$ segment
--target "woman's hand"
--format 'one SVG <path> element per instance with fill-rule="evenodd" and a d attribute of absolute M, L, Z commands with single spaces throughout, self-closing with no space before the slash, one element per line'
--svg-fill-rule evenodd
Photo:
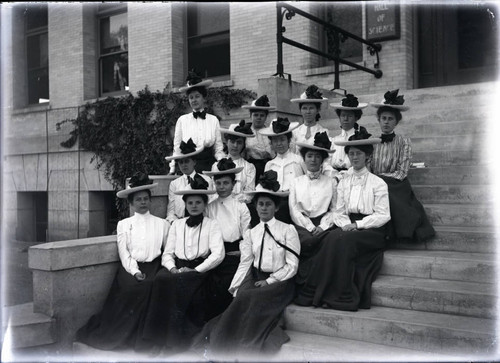
<path fill-rule="evenodd" d="M 179 269 L 178 269 L 175 267 L 174 267 L 168 271 L 172 272 L 171 273 L 175 274 L 180 273 Z"/>
<path fill-rule="evenodd" d="M 312 235 L 315 236 L 316 236 L 323 232 L 323 229 L 322 228 L 318 226 L 319 227 L 315 227 L 312 232 Z"/>
<path fill-rule="evenodd" d="M 263 287 L 268 285 L 267 281 L 265 280 L 261 280 L 254 283 L 256 284 L 253 284 L 257 287 Z"/>
<path fill-rule="evenodd" d="M 356 223 L 352 223 L 342 227 L 342 230 L 345 231 L 352 231 L 357 229 L 357 227 Z"/>
<path fill-rule="evenodd" d="M 146 274 L 141 272 L 138 272 L 134 274 L 135 279 L 139 282 L 143 281 L 146 277 Z"/>
<path fill-rule="evenodd" d="M 192 272 L 197 272 L 196 270 L 188 267 L 183 267 L 179 269 L 180 274 L 181 273 L 188 272 L 194 271 Z"/>

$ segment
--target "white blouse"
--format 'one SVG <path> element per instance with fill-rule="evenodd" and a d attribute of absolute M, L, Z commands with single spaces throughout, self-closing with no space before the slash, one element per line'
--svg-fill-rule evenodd
<path fill-rule="evenodd" d="M 246 192 L 255 190 L 256 169 L 254 165 L 241 158 L 238 159 L 232 159 L 236 166 L 237 167 L 243 167 L 243 170 L 239 173 L 235 174 L 235 179 L 236 183 L 233 188 L 232 195 L 239 201 L 243 203 L 248 203 L 252 201 L 252 196 L 243 193 Z M 218 171 L 217 163 L 212 164 L 212 171 Z"/>
<path fill-rule="evenodd" d="M 231 195 L 225 198 L 219 197 L 209 204 L 206 210 L 206 216 L 217 221 L 222 233 L 223 242 L 232 242 L 242 238 L 244 234 L 249 227 L 251 218 L 250 213 L 246 205 L 239 202 Z"/>
<path fill-rule="evenodd" d="M 350 169 L 351 165 L 347 155 L 344 150 L 345 146 L 339 146 L 334 144 L 336 152 L 332 156 L 331 161 L 331 165 L 334 169 L 345 168 Z M 355 129 L 353 128 L 347 132 L 342 129 L 341 134 L 333 137 L 333 142 L 338 141 L 348 141 L 349 137 L 355 134 Z"/>
<path fill-rule="evenodd" d="M 304 124 L 301 124 L 299 127 L 292 131 L 292 137 L 290 146 L 290 150 L 296 153 L 299 153 L 299 148 L 295 143 L 312 143 L 317 132 L 326 132 L 328 136 L 329 131 L 317 122 L 314 126 L 310 126 L 310 134 L 309 138 L 306 138 L 307 131 L 308 127 Z"/>
<path fill-rule="evenodd" d="M 144 214 L 136 213 L 131 217 L 126 218 L 118 222 L 117 229 L 117 244 L 119 256 L 123 267 L 129 274 L 134 275 L 140 271 L 138 267 L 138 262 L 150 262 L 162 254 L 162 248 L 165 246 L 170 226 L 164 219 L 154 216 L 148 212 Z"/>
<path fill-rule="evenodd" d="M 349 216 L 352 213 L 358 213 L 368 215 L 360 220 L 356 221 L 357 227 L 359 229 L 377 228 L 382 226 L 390 220 L 390 213 L 388 191 L 387 184 L 380 178 L 369 172 L 366 167 L 359 171 L 355 171 L 352 167 L 344 176 L 337 188 L 337 201 L 335 213 L 333 215 L 333 221 L 338 227 L 342 227 L 351 223 Z"/>
<path fill-rule="evenodd" d="M 273 170 L 277 172 L 278 181 L 280 184 L 280 190 L 284 191 L 288 191 L 293 180 L 297 177 L 305 174 L 306 170 L 301 157 L 289 150 L 283 154 L 279 154 L 273 159 L 267 162 L 265 166 L 265 171 Z"/>
<path fill-rule="evenodd" d="M 276 154 L 272 149 L 269 137 L 261 134 L 252 126 L 251 128 L 256 137 L 246 139 L 246 145 L 245 152 L 247 158 L 259 159 L 263 159 L 274 158 Z M 229 127 L 234 128 L 236 126 Z"/>
<path fill-rule="evenodd" d="M 170 182 L 169 187 L 168 202 L 167 209 L 167 213 L 166 220 L 171 224 L 174 220 L 184 218 L 185 214 L 185 204 L 182 198 L 182 195 L 178 195 L 174 193 L 175 191 L 191 189 L 191 187 L 188 181 L 188 176 L 182 174 L 182 176 Z M 208 190 L 215 190 L 212 179 L 204 174 L 198 174 L 209 183 Z M 209 202 L 215 199 L 217 197 L 214 195 L 208 195 L 208 200 Z M 194 170 L 190 176 L 193 179 L 196 173 Z"/>
<path fill-rule="evenodd" d="M 219 132 L 220 124 L 216 116 L 207 113 L 205 120 L 199 118 L 195 119 L 192 112 L 183 115 L 178 118 L 175 128 L 173 154 L 179 154 L 181 141 L 187 142 L 191 138 L 197 147 L 204 146 L 207 148 L 214 146 L 214 155 L 217 161 L 224 157 L 223 146 L 220 131 Z M 175 160 L 172 160 L 170 164 L 170 172 L 175 172 Z"/>
<path fill-rule="evenodd" d="M 171 226 L 168 237 L 165 250 L 162 256 L 162 265 L 170 270 L 175 266 L 175 257 L 185 260 L 192 260 L 201 257 L 207 258 L 194 269 L 201 273 L 211 270 L 222 262 L 225 256 L 225 251 L 221 232 L 218 223 L 212 219 L 204 217 L 202 223 L 195 227 L 188 227 L 186 223 L 188 217 L 176 220 Z"/>
<path fill-rule="evenodd" d="M 284 281 L 293 277 L 297 274 L 299 260 L 295 255 L 277 244 L 267 232 L 264 238 L 264 247 L 262 257 L 261 270 L 272 274 L 265 281 L 270 284 L 280 281 Z M 240 263 L 229 288 L 229 292 L 236 296 L 237 291 L 251 266 L 258 268 L 260 259 L 260 254 L 264 230 L 264 223 L 260 222 L 257 226 L 246 232 L 243 240 L 240 244 L 240 248 L 241 254 Z M 276 240 L 285 245 L 300 255 L 300 243 L 297 231 L 293 225 L 284 223 L 274 218 L 267 222 L 269 229 Z"/>
<path fill-rule="evenodd" d="M 332 216 L 335 209 L 337 190 L 337 183 L 334 179 L 322 174 L 320 174 L 318 179 L 310 179 L 308 171 L 307 174 L 296 178 L 290 188 L 289 202 L 290 216 L 295 224 L 304 228 L 311 232 L 315 227 L 310 218 L 322 217 L 319 226 L 324 230 L 330 228 L 333 224 Z"/>

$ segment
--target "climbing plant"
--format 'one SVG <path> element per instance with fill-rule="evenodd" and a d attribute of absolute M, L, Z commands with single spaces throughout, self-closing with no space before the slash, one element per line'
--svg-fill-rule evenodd
<path fill-rule="evenodd" d="M 152 92 L 146 87 L 135 95 L 130 94 L 119 97 L 112 97 L 85 104 L 80 111 L 76 119 L 67 119 L 58 123 L 56 127 L 59 131 L 63 123 L 72 123 L 74 127 L 67 140 L 60 144 L 64 147 L 69 148 L 73 147 L 78 139 L 80 148 L 94 153 L 91 161 L 96 163 L 96 167 L 104 172 L 104 176 L 113 186 L 117 190 L 124 188 L 126 179 L 137 171 L 141 171 L 150 175 L 159 175 L 168 173 L 168 166 L 164 157 L 172 154 L 174 129 L 178 117 L 189 111 L 189 105 L 186 97 L 178 93 L 163 91 Z M 232 109 L 236 109 L 256 97 L 255 93 L 244 89 L 226 88 L 209 88 L 207 99 L 207 110 L 221 119 L 215 110 L 228 114 Z"/>

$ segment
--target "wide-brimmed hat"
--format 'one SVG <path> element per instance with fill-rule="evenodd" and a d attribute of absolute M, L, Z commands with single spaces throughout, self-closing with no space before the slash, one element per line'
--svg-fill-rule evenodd
<path fill-rule="evenodd" d="M 262 96 L 255 100 L 249 105 L 244 105 L 241 107 L 242 109 L 257 110 L 263 110 L 272 111 L 276 109 L 276 107 L 272 106 L 270 106 L 269 101 L 267 95 L 262 95 Z"/>
<path fill-rule="evenodd" d="M 272 195 L 280 197 L 285 197 L 289 195 L 289 191 L 279 191 L 280 187 L 280 183 L 277 180 L 277 172 L 273 170 L 269 170 L 262 174 L 259 179 L 258 183 L 254 191 L 247 191 L 243 193 L 247 194 L 252 195 L 263 193 Z"/>
<path fill-rule="evenodd" d="M 217 192 L 214 190 L 208 190 L 208 186 L 209 186 L 208 182 L 201 176 L 199 174 L 195 174 L 195 175 L 189 185 L 191 187 L 188 189 L 186 189 L 174 191 L 174 194 L 179 195 L 207 195 L 214 194 Z"/>
<path fill-rule="evenodd" d="M 319 90 L 317 86 L 313 85 L 311 85 L 301 94 L 299 98 L 295 98 L 290 100 L 290 102 L 295 103 L 327 103 L 328 99 L 324 97 L 322 97 L 322 93 Z"/>
<path fill-rule="evenodd" d="M 330 106 L 331 106 L 335 109 L 344 110 L 359 110 L 363 109 L 367 107 L 368 103 L 359 103 L 358 98 L 356 97 L 352 94 L 347 94 L 345 98 L 342 99 L 341 103 L 331 103 Z"/>
<path fill-rule="evenodd" d="M 288 118 L 282 118 L 278 117 L 277 119 L 274 119 L 269 127 L 263 128 L 258 131 L 261 134 L 265 136 L 277 136 L 286 134 L 291 132 L 295 129 L 301 125 L 297 122 L 289 122 Z"/>
<path fill-rule="evenodd" d="M 317 132 L 315 135 L 313 144 L 309 143 L 305 143 L 297 142 L 296 145 L 300 147 L 303 147 L 314 150 L 324 151 L 328 153 L 333 153 L 336 151 L 330 149 L 332 144 L 326 132 Z"/>
<path fill-rule="evenodd" d="M 252 124 L 253 123 L 246 123 L 245 120 L 241 120 L 239 124 L 234 124 L 230 125 L 229 129 L 219 128 L 220 132 L 224 134 L 228 134 L 237 136 L 245 138 L 252 137 L 256 137 L 251 128 Z"/>
<path fill-rule="evenodd" d="M 235 163 L 234 162 L 231 158 L 222 158 L 216 165 L 217 170 L 215 172 L 214 170 L 210 171 L 203 171 L 202 173 L 205 175 L 209 176 L 222 175 L 235 174 L 240 173 L 243 169 L 243 167 L 236 167 Z"/>
<path fill-rule="evenodd" d="M 180 153 L 175 153 L 171 156 L 164 157 L 166 161 L 168 161 L 182 159 L 191 157 L 196 155 L 200 153 L 204 150 L 204 146 L 198 147 L 196 145 L 191 138 L 186 142 L 182 141 L 181 140 L 180 147 Z"/>
<path fill-rule="evenodd" d="M 145 190 L 156 188 L 158 185 L 158 183 L 154 183 L 146 174 L 139 172 L 135 173 L 129 180 L 126 189 L 117 192 L 116 196 L 119 198 L 127 198 L 127 196 L 133 193 Z"/>
<path fill-rule="evenodd" d="M 348 141 L 338 140 L 340 141 L 334 140 L 334 144 L 340 146 L 351 146 L 372 145 L 381 143 L 381 138 L 370 138 L 372 134 L 369 134 L 365 128 L 360 128 L 360 131 L 356 130 L 354 134 L 349 137 Z"/>
<path fill-rule="evenodd" d="M 203 87 L 207 88 L 214 82 L 211 80 L 202 80 L 201 76 L 193 69 L 194 70 L 188 71 L 188 75 L 186 79 L 186 86 L 178 88 L 180 92 L 186 92 L 191 89 L 197 87 Z"/>
<path fill-rule="evenodd" d="M 396 109 L 402 112 L 407 110 L 411 107 L 403 105 L 405 101 L 404 99 L 404 95 L 400 95 L 398 96 L 399 89 L 391 91 L 387 91 L 384 95 L 384 101 L 381 103 L 370 103 L 370 105 L 376 108 L 383 107 L 388 107 Z"/>

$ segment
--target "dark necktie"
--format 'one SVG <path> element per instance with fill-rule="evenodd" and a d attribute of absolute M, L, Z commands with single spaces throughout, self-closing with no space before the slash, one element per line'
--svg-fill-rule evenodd
<path fill-rule="evenodd" d="M 386 143 L 390 142 L 394 139 L 395 135 L 395 133 L 390 133 L 392 134 L 381 134 L 381 140 L 382 143 Z"/>
<path fill-rule="evenodd" d="M 266 222 L 264 225 L 264 231 L 261 244 L 261 247 L 259 261 L 258 270 L 259 272 L 263 271 L 261 269 L 262 260 L 264 245 L 264 241 L 266 233 L 268 233 L 270 234 L 269 228 Z"/>
<path fill-rule="evenodd" d="M 193 111 L 193 116 L 195 119 L 200 118 L 204 120 L 206 116 L 206 112 L 204 110 L 202 111 Z"/>
<path fill-rule="evenodd" d="M 193 182 L 193 178 L 191 176 L 187 176 L 188 183 L 190 186 Z"/>

